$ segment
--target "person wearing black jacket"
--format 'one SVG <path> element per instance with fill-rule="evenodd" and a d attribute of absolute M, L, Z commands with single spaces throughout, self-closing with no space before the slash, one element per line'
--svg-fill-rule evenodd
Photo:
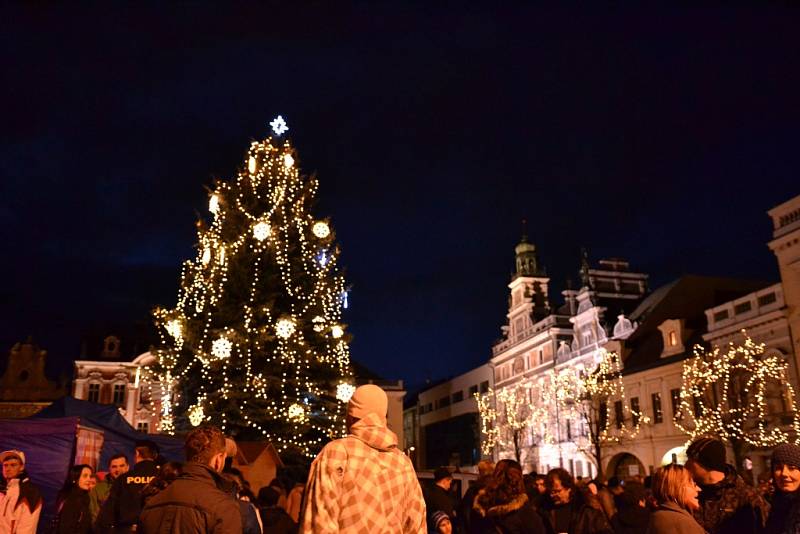
<path fill-rule="evenodd" d="M 57 498 L 57 508 L 58 512 L 55 533 L 60 534 L 90 534 L 93 530 L 89 496 L 90 480 L 93 474 L 93 470 L 89 465 L 79 464 L 70 468 L 69 473 L 64 485 Z"/>
<path fill-rule="evenodd" d="M 135 462 L 134 468 L 115 480 L 110 491 L 109 496 L 101 509 L 96 522 L 97 530 L 104 533 L 125 534 L 133 533 L 143 507 L 141 491 L 159 474 L 159 468 L 155 461 L 159 452 L 156 444 L 147 440 L 136 443 L 134 456 Z"/>
<path fill-rule="evenodd" d="M 586 495 L 576 486 L 575 481 L 571 474 L 563 468 L 555 468 L 548 472 L 546 480 L 549 497 L 542 507 L 539 512 L 544 519 L 547 532 L 552 533 L 568 532 L 572 534 L 614 534 L 612 529 L 599 505 L 595 507 L 591 505 Z"/>
<path fill-rule="evenodd" d="M 430 531 L 433 527 L 430 523 L 434 513 L 440 511 L 445 513 L 453 524 L 455 521 L 455 503 L 453 497 L 451 496 L 450 489 L 453 479 L 451 472 L 445 467 L 439 467 L 434 472 L 434 484 L 426 489 L 423 495 L 425 501 Z"/>
<path fill-rule="evenodd" d="M 499 532 L 506 534 L 544 534 L 546 530 L 542 520 L 528 500 L 524 485 L 521 465 L 514 460 L 504 459 L 497 463 L 493 474 L 483 489 L 479 490 L 473 505 L 475 513 L 470 523 L 470 534 L 481 534 Z"/>

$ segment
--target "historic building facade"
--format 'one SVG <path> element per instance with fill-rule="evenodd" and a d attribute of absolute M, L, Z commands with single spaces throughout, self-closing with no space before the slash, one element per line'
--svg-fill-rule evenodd
<path fill-rule="evenodd" d="M 120 340 L 112 335 L 104 339 L 104 347 L 99 360 L 76 360 L 74 364 L 74 373 L 72 395 L 78 399 L 103 404 L 112 404 L 118 407 L 120 413 L 133 428 L 146 433 L 158 433 L 161 415 L 161 397 L 157 390 L 157 385 L 151 383 L 146 380 L 147 368 L 155 362 L 154 356 L 149 352 L 142 353 L 132 361 L 120 361 Z"/>
<path fill-rule="evenodd" d="M 628 261 L 620 259 L 599 260 L 597 267 L 591 267 L 584 252 L 580 268 L 581 286 L 578 290 L 567 289 L 562 293 L 565 301 L 561 306 L 554 305 L 549 293 L 549 280 L 539 263 L 535 247 L 524 238 L 516 248 L 516 271 L 508 287 L 510 291 L 508 321 L 502 328 L 504 338 L 493 347 L 489 366 L 493 369 L 496 394 L 505 390 L 526 392 L 533 409 L 542 409 L 541 403 L 546 402 L 539 394 L 547 387 L 545 383 L 553 374 L 570 373 L 577 377 L 594 370 L 601 358 L 601 351 L 616 329 L 618 335 L 626 335 L 633 325 L 625 318 L 647 294 L 647 274 L 630 271 Z M 519 451 L 497 445 L 493 453 L 495 459 L 518 456 L 526 470 L 542 472 L 561 465 L 578 476 L 595 476 L 598 470 L 586 452 L 588 435 L 587 426 L 558 414 L 558 403 L 551 403 L 541 428 L 533 427 L 521 436 L 522 445 Z"/>
<path fill-rule="evenodd" d="M 47 378 L 45 371 L 47 352 L 29 340 L 23 343 L 16 343 L 9 352 L 6 369 L 0 380 L 0 418 L 23 418 L 33 415 L 52 403 L 66 394 L 65 384 L 59 384 Z"/>

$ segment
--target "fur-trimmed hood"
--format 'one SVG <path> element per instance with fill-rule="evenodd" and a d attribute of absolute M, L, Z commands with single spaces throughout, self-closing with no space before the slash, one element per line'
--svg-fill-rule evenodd
<path fill-rule="evenodd" d="M 487 496 L 485 488 L 479 491 L 474 501 L 473 508 L 481 517 L 498 517 L 507 515 L 516 511 L 522 508 L 528 503 L 528 499 L 527 495 L 523 493 L 518 495 L 508 503 L 489 506 L 487 510 L 480 502 Z"/>

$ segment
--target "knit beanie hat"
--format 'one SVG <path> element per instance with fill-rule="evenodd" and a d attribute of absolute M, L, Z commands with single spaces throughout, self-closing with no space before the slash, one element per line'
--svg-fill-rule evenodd
<path fill-rule="evenodd" d="M 794 444 L 788 443 L 784 443 L 774 448 L 772 453 L 771 462 L 772 467 L 778 464 L 797 466 L 800 466 L 800 447 Z"/>
<path fill-rule="evenodd" d="M 360 419 L 364 418 L 367 414 L 372 413 L 377 414 L 385 424 L 388 407 L 388 398 L 385 392 L 378 386 L 371 384 L 367 384 L 358 387 L 353 394 L 348 403 L 347 414 L 355 418 Z"/>
<path fill-rule="evenodd" d="M 707 470 L 720 471 L 725 471 L 726 467 L 726 454 L 725 445 L 720 441 L 713 438 L 705 437 L 698 439 L 690 444 L 686 452 L 687 458 L 699 464 Z"/>
<path fill-rule="evenodd" d="M 14 449 L 15 450 L 10 450 L 0 453 L 0 464 L 8 459 L 12 459 L 15 458 L 19 460 L 24 468 L 26 461 L 25 454 L 21 451 Z"/>
<path fill-rule="evenodd" d="M 432 524 L 435 529 L 438 529 L 440 523 L 445 520 L 449 520 L 449 516 L 445 512 L 441 511 L 437 511 L 432 515 L 431 520 Z"/>

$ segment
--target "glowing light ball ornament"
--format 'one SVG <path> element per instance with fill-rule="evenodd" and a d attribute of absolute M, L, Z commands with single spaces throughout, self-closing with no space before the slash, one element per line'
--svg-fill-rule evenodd
<path fill-rule="evenodd" d="M 303 406 L 299 404 L 295 403 L 290 405 L 287 411 L 287 417 L 290 421 L 298 423 L 304 421 L 305 417 L 305 410 Z"/>
<path fill-rule="evenodd" d="M 285 121 L 281 115 L 280 115 L 269 123 L 275 135 L 279 136 L 289 130 L 287 123 Z"/>
<path fill-rule="evenodd" d="M 205 417 L 204 411 L 202 406 L 198 404 L 192 407 L 189 411 L 188 417 L 191 425 L 196 427 L 200 425 L 203 421 Z"/>
<path fill-rule="evenodd" d="M 210 197 L 209 202 L 209 211 L 216 216 L 219 212 L 220 205 L 219 200 L 219 196 L 215 193 Z"/>
<path fill-rule="evenodd" d="M 259 242 L 263 241 L 269 237 L 271 232 L 271 226 L 267 223 L 262 221 L 253 226 L 253 235 Z"/>
<path fill-rule="evenodd" d="M 211 251 L 209 247 L 205 247 L 202 254 L 201 261 L 204 265 L 208 265 L 211 259 Z"/>
<path fill-rule="evenodd" d="M 257 167 L 257 163 L 255 157 L 251 156 L 248 161 L 248 170 L 250 174 L 254 174 L 256 171 Z"/>
<path fill-rule="evenodd" d="M 347 383 L 342 382 L 337 385 L 336 397 L 339 401 L 344 402 L 348 402 L 354 393 L 356 389 L 354 385 Z"/>
<path fill-rule="evenodd" d="M 296 329 L 296 326 L 294 320 L 290 318 L 283 318 L 278 320 L 275 327 L 276 333 L 277 336 L 283 339 L 287 339 L 292 336 Z"/>
<path fill-rule="evenodd" d="M 323 221 L 318 221 L 313 225 L 312 229 L 312 233 L 318 238 L 323 239 L 327 238 L 330 234 L 330 229 L 327 223 Z"/>
<path fill-rule="evenodd" d="M 295 161 L 291 154 L 285 154 L 283 158 L 285 167 L 290 168 L 294 166 Z"/>
<path fill-rule="evenodd" d="M 337 339 L 342 337 L 344 333 L 344 331 L 341 326 L 337 325 L 334 325 L 331 329 L 331 334 L 334 339 Z"/>
<path fill-rule="evenodd" d="M 232 344 L 226 337 L 222 336 L 216 340 L 212 344 L 212 348 L 211 352 L 216 358 L 221 359 L 226 359 L 230 357 L 232 348 Z"/>

